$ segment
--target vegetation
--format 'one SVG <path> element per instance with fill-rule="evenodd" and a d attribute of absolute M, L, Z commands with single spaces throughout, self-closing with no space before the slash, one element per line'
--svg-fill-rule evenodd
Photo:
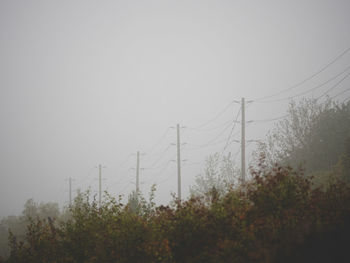
<path fill-rule="evenodd" d="M 8 240 L 9 238 L 9 229 L 11 229 L 11 233 L 15 236 L 17 241 L 22 241 L 25 239 L 25 235 L 27 228 L 27 226 L 31 223 L 33 219 L 41 219 L 39 220 L 47 219 L 48 217 L 52 218 L 61 219 L 67 214 L 63 213 L 60 213 L 58 203 L 41 203 L 39 204 L 35 203 L 33 199 L 29 199 L 25 204 L 22 214 L 19 216 L 9 216 L 1 220 L 0 225 L 0 257 L 7 258 L 9 254 Z"/>
<path fill-rule="evenodd" d="M 208 193 L 214 190 L 221 196 L 225 195 L 233 186 L 239 184 L 239 179 L 240 171 L 236 166 L 230 152 L 227 156 L 216 153 L 215 154 L 208 156 L 205 163 L 204 174 L 200 174 L 196 176 L 194 186 L 190 187 L 190 191 L 191 195 L 196 197 L 200 197 L 204 200 L 208 198 Z"/>
<path fill-rule="evenodd" d="M 238 172 L 230 155 L 221 157 L 218 153 L 208 157 L 204 174 L 197 177 L 196 185 L 191 188 L 192 198 L 182 202 L 176 199 L 168 206 L 155 206 L 154 199 L 155 185 L 151 188 L 150 198 L 147 202 L 139 193 L 132 192 L 126 205 L 105 193 L 105 197 L 101 207 L 89 193 L 80 194 L 65 213 L 59 214 L 56 204 L 36 204 L 30 199 L 26 204 L 22 216 L 5 218 L 2 222 L 0 230 L 3 234 L 10 227 L 8 236 L 9 256 L 0 262 L 56 262 L 131 262 L 135 263 L 162 262 L 166 263 L 233 262 L 349 262 L 347 248 L 350 238 L 350 103 L 339 105 L 329 101 L 321 104 L 314 100 L 303 100 L 298 104 L 291 102 L 288 116 L 271 131 L 266 144 L 261 143 L 256 164 L 250 169 L 251 179 L 245 184 L 238 184 L 237 176 Z"/>
<path fill-rule="evenodd" d="M 70 209 L 70 217 L 58 224 L 52 217 L 32 219 L 28 226 L 24 241 L 18 241 L 15 235 L 11 234 L 9 241 L 11 250 L 10 257 L 4 262 L 283 262 L 300 262 L 313 261 L 324 262 L 331 257 L 335 259 L 344 256 L 349 234 L 350 205 L 350 187 L 337 179 L 325 189 L 313 188 L 309 178 L 289 167 L 276 166 L 269 170 L 262 160 L 257 170 L 252 171 L 253 180 L 238 189 L 232 189 L 221 197 L 214 192 L 208 193 L 211 201 L 209 205 L 198 198 L 192 198 L 184 202 L 175 201 L 171 206 L 156 207 L 146 202 L 138 210 L 133 210 L 108 195 L 100 208 L 95 200 L 91 201 L 88 193 L 79 196 Z M 332 242 L 337 242 L 336 248 Z M 314 246 L 309 249 L 310 243 Z"/>
<path fill-rule="evenodd" d="M 350 182 L 350 100 L 346 103 L 340 104 L 330 100 L 324 102 L 320 102 L 315 99 L 304 99 L 297 103 L 292 101 L 289 106 L 287 116 L 276 124 L 274 129 L 270 131 L 266 139 L 266 143 L 261 143 L 255 156 L 258 163 L 260 155 L 264 154 L 269 167 L 273 167 L 277 163 L 283 165 L 289 165 L 296 169 L 302 166 L 307 175 L 318 177 L 319 181 L 326 178 L 328 173 L 335 169 L 344 168 L 341 175 L 345 181 Z"/>

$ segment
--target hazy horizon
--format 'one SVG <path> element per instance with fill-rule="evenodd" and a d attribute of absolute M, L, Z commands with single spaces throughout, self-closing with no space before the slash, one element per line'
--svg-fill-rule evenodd
<path fill-rule="evenodd" d="M 176 131 L 168 127 L 179 125 L 187 127 L 181 130 L 181 142 L 186 143 L 182 150 L 182 159 L 186 159 L 182 169 L 182 192 L 185 199 L 196 175 L 202 172 L 205 156 L 222 151 L 231 129 L 218 128 L 211 131 L 199 131 L 196 127 L 211 120 L 231 102 L 243 97 L 248 101 L 279 93 L 319 72 L 316 76 L 297 87 L 272 98 L 281 101 L 247 104 L 246 120 L 266 120 L 283 116 L 286 112 L 289 98 L 307 91 L 344 71 L 344 75 L 304 96 L 320 96 L 344 76 L 350 63 L 350 52 L 346 53 L 334 63 L 330 63 L 350 47 L 350 1 L 342 1 L 102 1 L 5 1 L 0 1 L 0 175 L 2 180 L 0 188 L 0 217 L 20 214 L 26 200 L 32 198 L 37 202 L 58 202 L 61 207 L 68 202 L 68 177 L 73 178 L 74 194 L 78 188 L 84 191 L 90 185 L 95 193 L 98 188 L 98 165 L 103 164 L 103 188 L 115 195 L 123 194 L 127 196 L 135 187 L 135 156 L 137 151 L 142 151 L 140 179 L 142 192 L 147 195 L 152 183 L 158 183 L 156 199 L 159 204 L 171 201 L 171 192 L 177 193 L 176 164 L 170 160 L 176 160 Z M 247 124 L 246 139 L 262 139 L 274 122 L 258 122 Z M 233 103 L 224 114 L 204 127 L 209 130 L 236 118 L 240 103 Z M 349 79 L 345 80 L 327 94 L 332 97 L 348 87 Z M 233 142 L 224 152 L 239 153 L 240 146 Z M 233 139 L 240 140 L 240 126 L 236 125 Z M 341 101 L 350 97 L 350 91 L 335 98 Z M 247 167 L 253 147 L 251 143 L 247 149 Z M 216 138 L 218 143 L 202 148 Z M 240 165 L 240 154 L 235 161 Z"/>

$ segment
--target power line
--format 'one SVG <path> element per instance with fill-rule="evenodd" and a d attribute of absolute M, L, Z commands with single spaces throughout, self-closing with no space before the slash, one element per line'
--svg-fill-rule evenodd
<path fill-rule="evenodd" d="M 129 178 L 121 178 L 121 179 L 109 185 L 112 186 L 118 185 L 124 183 L 126 183 L 124 182 L 131 179 Z"/>
<path fill-rule="evenodd" d="M 262 123 L 274 121 L 281 119 L 282 119 L 288 116 L 288 114 L 278 117 L 269 119 L 257 120 L 253 120 L 247 121 L 250 123 L 255 122 L 255 123 L 257 122 Z"/>
<path fill-rule="evenodd" d="M 219 125 L 212 127 L 214 128 L 204 129 L 190 129 L 195 131 L 198 132 L 208 132 L 216 130 L 225 126 L 232 122 L 232 120 L 229 120 Z"/>
<path fill-rule="evenodd" d="M 288 91 L 296 88 L 300 86 L 308 81 L 312 79 L 324 71 L 332 65 L 347 53 L 350 51 L 350 47 L 337 56 L 327 64 L 319 70 L 310 76 L 299 82 L 284 90 L 278 92 L 274 94 L 258 98 L 253 101 L 257 101 L 266 99 L 277 96 L 284 93 Z"/>
<path fill-rule="evenodd" d="M 119 164 L 120 167 L 126 166 L 124 165 L 129 161 L 130 157 L 134 155 L 134 154 L 130 153 L 124 160 L 124 161 Z"/>
<path fill-rule="evenodd" d="M 348 102 L 348 101 L 350 98 L 350 96 L 346 98 L 341 102 L 344 103 Z M 349 91 L 350 89 L 350 88 L 348 89 Z"/>
<path fill-rule="evenodd" d="M 345 92 L 350 90 L 350 88 L 348 88 L 344 90 L 332 97 L 332 99 L 333 99 L 338 96 L 344 94 Z M 345 100 L 346 100 L 346 99 L 345 98 Z"/>
<path fill-rule="evenodd" d="M 210 146 L 219 145 L 227 141 L 225 140 L 227 139 L 222 139 L 224 140 L 221 140 L 217 142 L 209 144 L 199 145 L 194 145 L 194 147 L 192 148 L 190 148 L 186 151 L 190 151 L 199 150 L 203 148 L 209 147 Z"/>
<path fill-rule="evenodd" d="M 165 165 L 170 162 L 172 161 L 170 160 L 167 161 L 157 166 L 153 167 L 149 167 L 141 168 L 144 170 L 157 170 L 163 168 L 164 166 Z"/>
<path fill-rule="evenodd" d="M 317 100 L 321 98 L 327 94 L 329 92 L 335 88 L 343 82 L 350 74 L 349 72 L 347 75 L 346 75 L 339 81 L 329 89 L 321 95 L 315 99 Z"/>
<path fill-rule="evenodd" d="M 292 96 L 289 96 L 284 98 L 272 100 L 262 100 L 256 101 L 254 102 L 263 103 L 279 102 L 281 101 L 290 100 L 297 97 L 304 95 L 320 88 L 324 86 L 340 76 L 350 69 L 350 66 L 348 66 L 341 72 L 334 76 L 322 83 L 310 89 Z"/>
<path fill-rule="evenodd" d="M 169 133 L 170 129 L 169 126 L 162 135 L 150 149 L 148 152 L 148 154 L 151 154 L 154 150 L 163 140 L 167 135 Z"/>
<path fill-rule="evenodd" d="M 229 109 L 229 108 L 233 103 L 237 103 L 237 101 L 236 100 L 232 100 L 229 104 L 225 106 L 225 108 L 219 112 L 216 116 L 206 122 L 189 129 L 194 130 L 196 130 L 206 126 L 210 123 L 214 121 L 218 118 Z"/>
<path fill-rule="evenodd" d="M 173 175 L 171 173 L 168 177 L 163 180 L 162 180 L 157 184 L 161 184 L 167 181 L 172 178 Z"/>
<path fill-rule="evenodd" d="M 170 163 L 172 162 L 170 161 L 168 161 L 162 168 L 160 171 L 155 174 L 153 174 L 153 176 L 154 178 L 146 180 L 145 182 L 147 183 L 152 181 L 160 175 L 168 168 Z"/>
<path fill-rule="evenodd" d="M 84 184 L 88 178 L 92 175 L 92 171 L 97 167 L 94 166 L 92 167 L 91 167 L 86 176 L 85 176 L 80 180 L 80 184 Z"/>
<path fill-rule="evenodd" d="M 198 149 L 206 147 L 211 145 L 218 144 L 219 142 L 213 143 L 219 138 L 228 130 L 228 127 L 229 129 L 234 122 L 235 125 L 235 121 L 231 121 L 228 126 L 227 124 L 226 126 L 216 137 L 204 144 L 200 145 L 199 145 L 194 149 Z M 223 142 L 227 141 L 225 140 L 221 141 L 220 140 L 220 143 Z"/>
<path fill-rule="evenodd" d="M 164 158 L 164 154 L 169 150 L 172 145 L 170 144 L 160 153 L 160 157 L 154 162 L 153 163 L 152 165 L 148 167 L 149 169 L 154 167 L 158 162 Z"/>
<path fill-rule="evenodd" d="M 242 109 L 243 108 L 240 108 L 237 113 L 234 124 L 232 128 L 228 138 L 227 139 L 226 143 L 222 151 L 221 150 L 222 154 L 226 149 L 228 147 L 229 143 L 230 140 L 236 125 L 239 115 Z"/>
<path fill-rule="evenodd" d="M 218 145 L 219 145 L 227 141 L 227 139 L 225 139 L 218 141 L 218 142 L 206 145 L 197 146 L 197 148 L 190 149 L 192 150 L 196 150 L 211 146 Z M 232 142 L 236 142 L 238 140 L 233 140 L 229 142 L 229 146 Z M 232 137 L 233 137 L 239 133 L 239 131 L 235 132 L 237 133 L 234 133 Z"/>

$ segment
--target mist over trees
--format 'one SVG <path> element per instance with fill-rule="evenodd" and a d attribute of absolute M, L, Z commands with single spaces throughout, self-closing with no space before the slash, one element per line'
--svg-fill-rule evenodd
<path fill-rule="evenodd" d="M 21 241 L 25 240 L 27 230 L 27 226 L 31 224 L 35 220 L 43 220 L 48 218 L 57 219 L 63 219 L 63 215 L 60 211 L 57 203 L 35 203 L 33 199 L 29 199 L 25 204 L 21 215 L 17 216 L 9 216 L 2 219 L 0 223 L 0 257 L 6 258 L 9 254 L 8 240 L 10 236 L 8 231 L 10 231 L 12 235 L 16 237 L 17 241 Z"/>
<path fill-rule="evenodd" d="M 79 195 L 69 209 L 69 216 L 64 220 L 58 222 L 53 218 L 30 220 L 24 238 L 20 240 L 11 234 L 9 238 L 10 252 L 9 258 L 3 262 L 29 263 L 34 262 L 156 262 L 162 263 L 187 262 L 346 262 L 350 230 L 349 222 L 350 214 L 350 187 L 341 181 L 336 181 L 323 190 L 313 188 L 311 180 L 298 171 L 288 167 L 276 166 L 272 169 L 257 169 L 252 171 L 253 179 L 239 189 L 232 189 L 221 196 L 213 195 L 205 202 L 200 198 L 193 197 L 182 202 L 176 199 L 170 206 L 157 207 L 146 201 L 135 210 L 106 194 L 101 205 L 87 193 Z M 264 167 L 262 162 L 259 167 Z"/>
<path fill-rule="evenodd" d="M 289 106 L 287 116 L 268 133 L 265 143 L 260 143 L 254 155 L 255 161 L 250 168 L 250 178 L 244 185 L 240 180 L 240 172 L 232 155 L 213 154 L 207 157 L 203 173 L 197 176 L 188 200 L 179 200 L 175 197 L 169 205 L 157 207 L 154 201 L 156 185 L 151 186 L 148 201 L 139 193 L 131 192 L 125 205 L 121 201 L 123 197 L 113 198 L 106 191 L 101 206 L 88 192 L 79 194 L 71 206 L 60 212 L 57 203 L 36 203 L 31 199 L 27 201 L 20 216 L 13 216 L 2 219 L 0 226 L 1 262 L 189 262 L 314 262 L 348 262 L 347 246 L 350 233 L 350 102 L 340 104 L 330 100 L 322 102 L 312 99 L 304 99 L 298 102 L 292 101 Z"/>
<path fill-rule="evenodd" d="M 292 101 L 289 105 L 287 116 L 276 124 L 274 128 L 268 134 L 265 142 L 260 144 L 255 154 L 255 162 L 259 162 L 259 157 L 263 154 L 267 165 L 272 168 L 276 163 L 280 164 L 289 165 L 295 168 L 302 167 L 307 175 L 316 175 L 320 176 L 323 173 L 331 171 L 336 168 L 340 169 L 343 167 L 342 175 L 344 179 L 350 181 L 348 170 L 349 166 L 350 140 L 350 101 L 340 104 L 329 99 L 321 103 L 315 99 L 304 99 L 298 102 Z"/>
<path fill-rule="evenodd" d="M 239 183 L 240 171 L 237 167 L 231 153 L 225 156 L 219 153 L 215 153 L 215 154 L 208 156 L 205 161 L 205 165 L 203 173 L 196 176 L 195 180 L 195 184 L 190 187 L 190 195 L 198 197 L 207 197 L 207 193 L 212 191 L 216 191 L 219 196 L 223 196 L 234 186 Z"/>

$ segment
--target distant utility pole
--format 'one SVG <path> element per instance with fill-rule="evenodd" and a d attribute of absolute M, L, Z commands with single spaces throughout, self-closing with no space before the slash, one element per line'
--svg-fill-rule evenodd
<path fill-rule="evenodd" d="M 99 169 L 99 207 L 101 207 L 102 199 L 102 168 L 106 168 L 104 167 L 100 164 L 98 167 Z"/>
<path fill-rule="evenodd" d="M 137 155 L 136 170 L 136 195 L 138 199 L 139 191 L 139 173 L 140 165 L 139 167 L 140 159 L 140 155 L 139 151 L 137 151 Z"/>
<path fill-rule="evenodd" d="M 242 98 L 241 105 L 241 111 L 242 115 L 241 120 L 241 175 L 242 183 L 246 182 L 245 181 L 246 172 L 245 163 L 245 100 L 246 99 Z"/>
<path fill-rule="evenodd" d="M 181 125 L 177 124 L 177 162 L 178 180 L 178 200 L 181 200 L 181 166 L 180 149 L 180 126 Z"/>
<path fill-rule="evenodd" d="M 70 176 L 69 181 L 69 204 L 71 207 L 72 203 L 72 180 Z"/>

